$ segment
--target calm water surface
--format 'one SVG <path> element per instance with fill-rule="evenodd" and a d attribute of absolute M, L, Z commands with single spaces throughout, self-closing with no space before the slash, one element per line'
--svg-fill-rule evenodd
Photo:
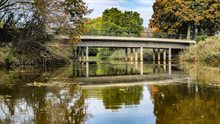
<path fill-rule="evenodd" d="M 0 124 L 79 124 L 168 124 L 220 124 L 220 69 L 201 66 L 199 65 L 167 65 L 115 62 L 93 62 L 91 63 L 81 63 L 62 68 L 47 68 L 33 67 L 19 68 L 7 70 L 0 70 Z"/>

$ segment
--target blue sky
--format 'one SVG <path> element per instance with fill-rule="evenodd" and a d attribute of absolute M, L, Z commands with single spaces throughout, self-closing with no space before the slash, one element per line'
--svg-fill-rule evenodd
<path fill-rule="evenodd" d="M 89 8 L 94 10 L 93 11 L 88 17 L 93 18 L 103 15 L 102 14 L 102 12 L 106 9 L 114 7 L 116 7 L 121 10 L 126 11 L 124 10 L 129 10 L 136 11 L 141 14 L 141 16 L 144 20 L 144 25 L 145 27 L 148 26 L 149 20 L 150 19 L 153 12 L 152 6 L 155 1 L 156 0 L 84 0 Z"/>

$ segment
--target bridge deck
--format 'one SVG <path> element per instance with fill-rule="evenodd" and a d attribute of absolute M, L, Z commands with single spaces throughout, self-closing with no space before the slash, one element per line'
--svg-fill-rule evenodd
<path fill-rule="evenodd" d="M 193 40 L 179 39 L 175 39 L 159 38 L 149 38 L 133 37 L 120 37 L 104 36 L 83 36 L 80 38 L 84 41 L 93 40 L 111 41 L 118 41 L 137 42 L 135 41 L 140 42 L 159 42 L 174 43 L 183 43 L 193 44 L 197 43 Z"/>
<path fill-rule="evenodd" d="M 82 36 L 81 38 L 81 42 L 76 46 L 81 47 L 113 47 L 118 48 L 116 47 L 127 48 L 141 48 L 139 47 L 148 48 L 165 48 L 180 49 L 184 49 L 190 45 L 193 44 L 197 43 L 196 42 L 192 40 L 188 40 L 172 39 L 154 38 L 146 38 L 128 37 L 119 37 L 101 36 Z"/>

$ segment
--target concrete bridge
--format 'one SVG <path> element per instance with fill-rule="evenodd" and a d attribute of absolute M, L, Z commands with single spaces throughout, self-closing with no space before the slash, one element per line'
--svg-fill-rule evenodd
<path fill-rule="evenodd" d="M 146 49 L 152 49 L 152 54 L 153 60 L 162 61 L 160 60 L 167 61 L 171 61 L 172 57 L 172 55 L 176 50 L 179 51 L 183 49 L 185 49 L 191 45 L 196 44 L 196 42 L 192 40 L 169 39 L 157 38 L 153 38 L 123 37 L 102 36 L 82 36 L 81 38 L 81 42 L 75 46 L 77 49 L 74 54 L 76 56 L 82 56 L 79 58 L 86 58 L 83 60 L 88 61 L 89 59 L 89 48 L 123 48 L 125 51 L 125 60 L 136 61 L 137 61 L 143 62 L 143 57 L 144 55 L 143 50 Z"/>

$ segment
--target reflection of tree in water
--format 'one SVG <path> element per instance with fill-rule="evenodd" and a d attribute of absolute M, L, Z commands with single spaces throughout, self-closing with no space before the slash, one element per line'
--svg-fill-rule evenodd
<path fill-rule="evenodd" d="M 142 98 L 143 87 L 141 86 L 135 86 L 133 87 L 118 87 L 106 88 L 102 90 L 103 102 L 106 109 L 117 109 L 121 108 L 122 105 L 130 106 L 131 105 L 137 105 L 141 102 L 140 101 Z"/>
<path fill-rule="evenodd" d="M 0 124 L 17 123 L 28 123 L 51 124 L 51 123 L 64 124 L 69 123 L 80 124 L 85 122 L 89 115 L 87 113 L 87 108 L 84 96 L 81 90 L 78 86 L 69 86 L 47 87 L 42 87 L 38 88 L 32 87 L 26 87 L 24 83 L 30 83 L 36 80 L 47 81 L 47 78 L 45 78 L 45 74 L 47 77 L 51 72 L 37 73 L 19 73 L 13 74 L 5 74 L 11 76 L 8 78 L 8 82 L 5 83 L 4 86 L 0 86 L 0 96 L 5 98 L 0 100 Z"/>
<path fill-rule="evenodd" d="M 1 117 L 0 118 L 0 123 L 6 123 L 11 122 L 16 123 L 32 123 L 32 121 L 36 123 L 43 124 L 59 123 L 60 124 L 70 123 L 79 124 L 85 122 L 88 117 L 87 111 L 87 107 L 85 103 L 84 95 L 82 94 L 80 89 L 76 86 L 70 86 L 72 87 L 64 88 L 32 88 L 28 87 L 26 88 L 24 87 L 25 94 L 21 94 L 23 95 L 21 97 L 19 93 L 9 94 L 13 97 L 11 98 L 0 101 L 0 115 L 5 115 Z M 12 117 L 14 116 L 18 116 L 18 118 Z M 21 117 L 25 115 L 25 118 Z M 8 92 L 12 92 L 14 91 L 10 91 Z"/>
<path fill-rule="evenodd" d="M 209 124 L 219 124 L 220 122 L 219 118 L 220 114 L 220 104 L 219 100 L 220 100 L 219 92 L 214 88 L 209 86 L 199 85 L 198 88 L 198 92 L 196 92 L 197 90 L 196 86 L 194 85 L 187 86 L 187 84 L 183 84 L 179 85 L 171 85 L 163 86 L 153 85 L 149 86 L 150 91 L 154 102 L 154 114 L 155 114 L 157 118 L 156 123 L 157 121 L 157 124 L 190 124 L 190 123 L 195 124 L 202 124 L 200 123 Z"/>

